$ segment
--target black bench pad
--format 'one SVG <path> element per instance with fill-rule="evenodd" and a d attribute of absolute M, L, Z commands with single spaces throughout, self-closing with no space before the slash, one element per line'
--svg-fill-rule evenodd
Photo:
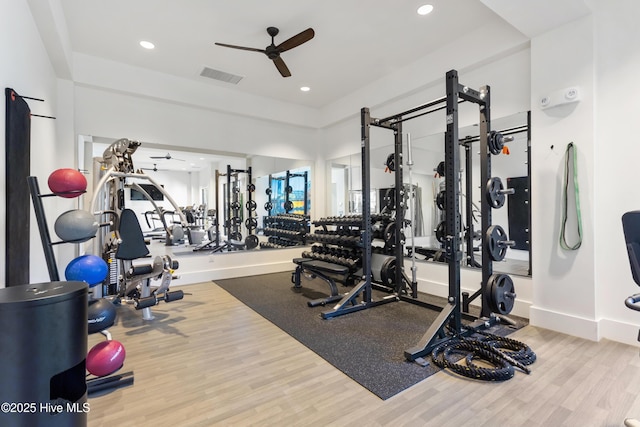
<path fill-rule="evenodd" d="M 349 267 L 341 265 L 318 260 L 310 260 L 312 261 L 305 262 L 301 264 L 304 269 L 321 271 L 333 274 L 344 275 L 349 273 Z"/>

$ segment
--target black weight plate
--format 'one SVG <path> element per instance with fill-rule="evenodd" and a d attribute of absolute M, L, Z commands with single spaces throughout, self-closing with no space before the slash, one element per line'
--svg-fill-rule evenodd
<path fill-rule="evenodd" d="M 384 242 L 386 247 L 393 247 L 395 244 L 395 242 L 396 226 L 394 222 L 390 222 L 385 228 L 383 235 Z"/>
<path fill-rule="evenodd" d="M 386 207 L 391 210 L 395 210 L 395 190 L 392 188 L 390 188 L 385 191 L 385 193 L 383 197 L 383 202 Z"/>
<path fill-rule="evenodd" d="M 490 309 L 494 312 L 503 315 L 507 315 L 512 311 L 515 301 L 515 289 L 512 279 L 506 274 L 494 274 L 489 279 L 489 301 Z"/>
<path fill-rule="evenodd" d="M 293 209 L 293 203 L 292 201 L 288 201 L 284 203 L 284 208 L 287 212 Z"/>
<path fill-rule="evenodd" d="M 500 154 L 503 148 L 504 144 L 503 137 L 501 133 L 495 131 L 491 131 L 488 140 L 488 148 L 490 152 L 494 155 Z"/>
<path fill-rule="evenodd" d="M 231 232 L 229 236 L 229 240 L 236 241 L 241 241 L 242 239 L 242 234 L 239 232 Z"/>
<path fill-rule="evenodd" d="M 250 230 L 252 230 L 256 228 L 257 226 L 257 219 L 254 217 L 250 217 L 245 220 L 245 226 Z"/>
<path fill-rule="evenodd" d="M 383 263 L 381 267 L 380 274 L 381 281 L 383 285 L 388 286 L 393 286 L 395 282 L 395 267 L 396 261 L 394 257 L 388 257 Z"/>
<path fill-rule="evenodd" d="M 231 223 L 235 226 L 241 225 L 242 221 L 240 217 L 239 217 L 236 216 L 231 218 Z"/>
<path fill-rule="evenodd" d="M 249 202 L 248 200 L 245 206 L 247 210 L 251 211 L 255 211 L 257 207 L 257 204 L 255 200 L 250 200 Z"/>
<path fill-rule="evenodd" d="M 502 193 L 504 187 L 500 178 L 498 177 L 493 177 L 488 180 L 486 187 L 486 199 L 490 206 L 495 209 L 502 207 L 504 204 L 506 199 L 505 194 Z"/>
<path fill-rule="evenodd" d="M 444 243 L 446 235 L 446 221 L 441 221 L 438 225 L 435 231 L 436 235 L 436 239 L 441 243 Z"/>
<path fill-rule="evenodd" d="M 445 210 L 446 206 L 446 192 L 447 191 L 443 190 L 437 194 L 436 199 L 436 206 L 441 210 Z"/>
<path fill-rule="evenodd" d="M 273 203 L 271 202 L 266 202 L 264 206 L 265 210 L 269 211 L 273 209 Z"/>
<path fill-rule="evenodd" d="M 267 188 L 265 191 L 266 195 L 270 196 L 272 194 L 272 190 L 271 188 Z"/>
<path fill-rule="evenodd" d="M 245 247 L 250 250 L 255 248 L 259 245 L 259 240 L 258 236 L 251 234 L 253 235 L 248 235 L 245 239 Z"/>
<path fill-rule="evenodd" d="M 233 201 L 230 205 L 231 209 L 234 210 L 239 210 L 240 208 L 240 203 L 237 201 Z"/>
<path fill-rule="evenodd" d="M 289 185 L 285 187 L 285 192 L 290 194 L 291 192 L 292 194 L 293 190 L 292 186 Z"/>
<path fill-rule="evenodd" d="M 385 164 L 388 169 L 393 172 L 394 172 L 396 167 L 395 160 L 395 155 L 396 154 L 392 153 L 387 157 Z"/>
<path fill-rule="evenodd" d="M 251 183 L 247 185 L 247 191 L 250 192 L 254 192 L 255 190 L 255 184 Z"/>
<path fill-rule="evenodd" d="M 488 228 L 485 236 L 486 240 L 485 241 L 486 249 L 489 255 L 493 261 L 502 261 L 506 254 L 507 246 L 500 242 L 507 242 L 507 237 L 506 233 L 502 227 L 498 225 L 494 225 Z"/>

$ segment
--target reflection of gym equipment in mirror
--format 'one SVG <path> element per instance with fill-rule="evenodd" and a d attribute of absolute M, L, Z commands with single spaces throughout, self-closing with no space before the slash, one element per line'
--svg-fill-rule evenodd
<path fill-rule="evenodd" d="M 281 213 L 307 216 L 309 212 L 309 195 L 308 190 L 309 186 L 308 171 L 294 172 L 288 170 L 281 174 L 275 174 L 269 175 L 269 186 L 265 191 L 268 199 L 264 206 L 268 216 L 274 216 Z"/>
<path fill-rule="evenodd" d="M 262 218 L 262 234 L 267 237 L 267 242 L 260 242 L 260 249 L 276 249 L 302 245 L 306 245 L 306 238 L 310 228 L 309 222 L 310 218 L 308 214 L 309 208 L 309 184 L 308 171 L 292 171 L 288 170 L 282 173 L 268 175 L 268 187 L 264 190 L 268 201 L 263 205 L 268 214 Z"/>
<path fill-rule="evenodd" d="M 259 239 L 256 233 L 258 222 L 256 215 L 257 204 L 253 196 L 256 189 L 255 185 L 252 181 L 252 168 L 242 169 L 233 169 L 231 165 L 227 165 L 226 173 L 221 173 L 216 169 L 215 186 L 216 190 L 215 199 L 216 212 L 219 212 L 219 192 L 220 184 L 219 177 L 226 176 L 226 182 L 223 186 L 223 199 L 224 209 L 223 224 L 225 240 L 221 241 L 220 225 L 216 217 L 209 231 L 209 241 L 195 248 L 194 251 L 208 250 L 212 253 L 242 250 L 251 250 L 257 248 L 259 244 Z M 240 174 L 246 174 L 246 183 L 240 178 Z M 243 230 L 247 230 L 247 235 L 243 238 Z"/>
<path fill-rule="evenodd" d="M 470 342 L 466 338 L 493 325 L 502 319 L 511 324 L 511 320 L 502 317 L 512 311 L 515 294 L 512 280 L 507 275 L 493 276 L 490 250 L 483 251 L 483 278 L 480 288 L 474 295 L 463 298 L 460 285 L 462 252 L 461 247 L 462 228 L 460 211 L 461 189 L 458 184 L 458 172 L 460 168 L 458 105 L 463 102 L 475 103 L 479 109 L 479 117 L 481 156 L 481 170 L 483 181 L 487 182 L 491 172 L 491 160 L 487 152 L 495 146 L 490 144 L 490 95 L 488 85 L 477 91 L 458 83 L 458 73 L 454 70 L 446 74 L 446 96 L 398 114 L 381 119 L 372 118 L 368 108 L 361 109 L 362 218 L 353 218 L 360 223 L 360 236 L 355 237 L 362 252 L 362 279 L 329 310 L 321 314 L 326 319 L 396 301 L 406 301 L 441 312 L 420 341 L 412 348 L 405 350 L 404 355 L 407 360 L 425 364 L 423 357 L 447 345 Z M 443 204 L 445 208 L 444 239 L 444 255 L 449 268 L 449 292 L 447 305 L 441 309 L 418 299 L 418 293 L 415 263 L 412 263 L 412 278 L 407 277 L 404 270 L 404 231 L 407 225 L 415 226 L 415 218 L 405 220 L 408 196 L 411 206 L 415 203 L 411 172 L 413 163 L 410 139 L 407 139 L 410 194 L 406 194 L 403 178 L 403 145 L 402 124 L 406 121 L 446 108 L 445 158 L 444 163 L 445 189 Z M 394 134 L 393 162 L 386 163 L 394 173 L 394 202 L 388 202 L 394 209 L 390 217 L 390 224 L 382 228 L 376 216 L 372 215 L 370 207 L 371 185 L 370 126 L 391 130 Z M 327 265 L 315 266 L 307 262 L 297 262 L 295 285 L 300 274 L 306 272 L 317 277 L 332 271 Z M 374 282 L 382 281 L 374 272 L 384 271 L 392 294 L 374 301 L 372 293 Z M 483 245 L 488 245 L 491 238 L 485 234 L 492 225 L 489 203 L 484 199 L 482 206 Z M 480 319 L 468 314 L 468 303 L 480 296 Z M 528 374 L 528 369 L 521 363 L 508 358 L 497 350 L 493 355 L 508 364 L 512 363 Z M 499 231 L 492 243 L 498 247 L 509 246 Z M 375 250 L 374 239 L 380 235 L 381 228 L 385 247 Z M 344 238 L 338 225 L 332 234 L 338 234 L 338 244 L 344 244 Z M 388 256 L 382 263 L 386 268 L 379 268 L 379 251 Z M 330 282 L 331 294 L 326 301 L 333 301 L 337 296 Z M 472 358 L 483 357 L 482 351 L 473 351 Z M 472 322 L 463 325 L 462 318 Z M 315 232 L 309 239 L 316 239 Z M 336 224 L 343 220 L 337 217 Z M 394 260 L 392 269 L 389 260 Z M 415 208 L 410 212 L 415 215 Z"/>

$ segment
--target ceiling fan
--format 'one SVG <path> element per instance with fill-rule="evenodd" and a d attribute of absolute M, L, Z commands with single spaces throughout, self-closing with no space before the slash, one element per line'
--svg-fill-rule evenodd
<path fill-rule="evenodd" d="M 167 155 L 161 156 L 150 156 L 151 159 L 162 159 L 171 160 L 182 161 L 186 161 L 182 159 L 173 158 L 170 153 L 165 154 Z"/>
<path fill-rule="evenodd" d="M 154 163 L 154 164 L 153 168 L 139 168 L 142 170 L 148 170 L 156 172 L 160 169 L 157 168 L 157 164 Z"/>
<path fill-rule="evenodd" d="M 219 46 L 251 51 L 264 53 L 269 59 L 271 59 L 278 70 L 283 77 L 290 77 L 291 73 L 281 57 L 280 56 L 281 53 L 294 48 L 312 39 L 315 34 L 313 29 L 309 28 L 288 39 L 276 46 L 274 42 L 274 37 L 279 33 L 279 29 L 275 27 L 268 27 L 267 31 L 271 38 L 271 44 L 265 48 L 261 49 L 225 44 L 216 42 L 215 44 Z"/>

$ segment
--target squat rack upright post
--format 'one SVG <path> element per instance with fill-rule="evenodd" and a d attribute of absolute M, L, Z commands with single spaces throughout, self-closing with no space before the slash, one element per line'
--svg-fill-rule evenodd
<path fill-rule="evenodd" d="M 481 160 L 481 182 L 486 182 L 490 169 L 490 164 L 482 164 L 486 157 L 490 127 L 490 89 L 488 85 L 477 91 L 459 83 L 457 73 L 453 70 L 446 74 L 446 118 L 447 128 L 445 136 L 445 178 L 446 192 L 445 196 L 446 228 L 445 249 L 449 270 L 449 291 L 448 302 L 417 344 L 403 353 L 408 361 L 414 361 L 430 353 L 432 349 L 455 336 L 468 336 L 473 332 L 471 328 L 463 329 L 461 320 L 462 314 L 460 271 L 462 255 L 460 237 L 460 191 L 457 181 L 457 174 L 460 168 L 458 107 L 461 101 L 472 102 L 479 105 Z M 481 285 L 482 301 L 481 316 L 489 316 L 486 292 L 488 268 L 489 264 L 487 251 L 483 249 L 483 279 Z M 482 222 L 484 234 L 485 225 L 490 223 L 491 213 L 486 214 L 485 202 L 483 196 Z"/>

